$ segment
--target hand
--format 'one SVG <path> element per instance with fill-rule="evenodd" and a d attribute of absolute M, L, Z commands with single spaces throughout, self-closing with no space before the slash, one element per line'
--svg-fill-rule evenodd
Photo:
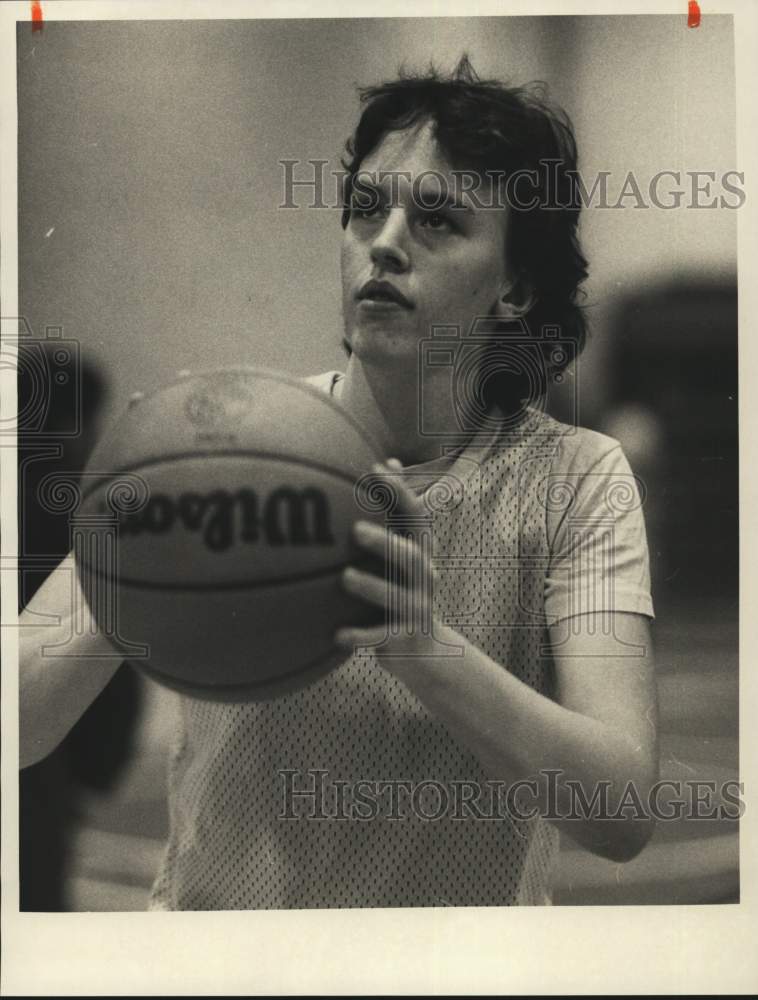
<path fill-rule="evenodd" d="M 371 627 L 348 627 L 337 630 L 335 641 L 342 648 L 372 647 L 378 658 L 427 655 L 435 651 L 431 636 L 440 632 L 439 623 L 435 623 L 432 608 L 434 575 L 431 563 L 431 522 L 427 532 L 418 531 L 415 537 L 395 531 L 386 525 L 361 519 L 354 526 L 354 538 L 359 548 L 379 562 L 381 568 L 377 573 L 352 564 L 343 573 L 343 585 L 351 594 L 385 611 L 385 622 Z M 426 516 L 428 512 L 422 500 L 414 494 L 397 474 L 403 467 L 397 459 L 390 459 L 386 465 L 376 465 L 373 470 L 378 478 L 386 477 L 399 496 L 398 507 L 403 514 Z M 389 658 L 383 665 L 391 666 Z"/>

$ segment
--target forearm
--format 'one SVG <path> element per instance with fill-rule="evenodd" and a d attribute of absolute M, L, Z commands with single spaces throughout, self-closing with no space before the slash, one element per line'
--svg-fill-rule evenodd
<path fill-rule="evenodd" d="M 113 676 L 121 662 L 110 642 L 97 630 L 89 631 L 90 618 L 85 606 L 83 635 L 72 628 L 76 600 L 84 601 L 77 588 L 72 561 L 68 559 L 58 567 L 36 595 L 29 608 L 21 613 L 19 624 L 19 754 L 21 768 L 35 764 L 51 753 Z"/>
<path fill-rule="evenodd" d="M 593 851 L 618 860 L 627 860 L 639 852 L 652 832 L 652 822 L 644 810 L 650 789 L 657 778 L 657 722 L 653 661 L 646 619 L 638 614 L 614 614 L 609 631 L 605 614 L 580 616 L 582 628 L 566 642 L 565 636 L 551 637 L 557 685 L 555 701 L 532 689 L 456 632 L 434 620 L 435 637 L 463 649 L 461 656 L 440 656 L 427 631 L 428 592 L 435 580 L 429 557 L 412 537 L 393 536 L 388 556 L 386 528 L 360 521 L 353 532 L 357 541 L 368 553 L 391 560 L 403 570 L 400 583 L 353 566 L 342 573 L 346 590 L 393 615 L 404 608 L 403 628 L 394 631 L 389 653 L 384 626 L 339 629 L 335 640 L 345 648 L 386 645 L 384 654 L 378 653 L 382 666 L 399 678 L 448 729 L 454 739 L 477 757 L 489 779 L 512 787 L 518 782 L 536 782 L 535 805 L 549 819 L 562 825 L 570 835 Z M 609 819 L 592 814 L 597 789 L 607 794 Z M 624 810 L 627 788 L 641 801 L 640 818 Z M 574 819 L 572 789 L 576 789 L 591 808 L 577 810 Z M 405 492 L 402 500 L 409 511 L 419 502 Z M 555 772 L 553 788 L 546 783 L 546 772 Z"/>
<path fill-rule="evenodd" d="M 464 644 L 464 656 L 456 657 L 423 655 L 387 659 L 383 664 L 402 680 L 434 716 L 444 722 L 453 737 L 477 757 L 489 779 L 506 782 L 536 781 L 539 792 L 521 796 L 590 850 L 621 861 L 635 855 L 651 834 L 652 822 L 643 819 L 605 820 L 588 817 L 565 819 L 577 801 L 566 782 L 576 782 L 590 803 L 594 791 L 602 782 L 608 786 L 609 813 L 614 814 L 625 788 L 633 783 L 643 802 L 657 775 L 657 764 L 648 746 L 596 719 L 568 709 L 533 690 L 452 630 L 442 629 L 445 639 Z M 561 772 L 548 780 L 547 772 Z"/>

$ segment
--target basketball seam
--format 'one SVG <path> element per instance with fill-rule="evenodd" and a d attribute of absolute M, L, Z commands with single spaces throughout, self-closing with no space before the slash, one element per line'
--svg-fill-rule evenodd
<path fill-rule="evenodd" d="M 285 462 L 326 473 L 345 482 L 355 484 L 354 477 L 330 466 L 297 456 L 284 456 L 262 451 L 247 449 L 226 449 L 222 450 L 214 450 L 172 453 L 145 460 L 121 468 L 117 471 L 100 473 L 103 480 L 82 492 L 82 503 L 86 502 L 103 485 L 123 475 L 137 472 L 141 469 L 175 462 L 195 459 L 241 457 L 270 459 L 274 461 Z"/>
<path fill-rule="evenodd" d="M 335 647 L 304 665 L 294 670 L 260 682 L 245 683 L 241 681 L 203 684 L 195 681 L 185 682 L 150 665 L 139 661 L 130 661 L 141 670 L 161 681 L 169 687 L 184 693 L 197 693 L 220 692 L 229 697 L 236 692 L 249 694 L 268 694 L 276 698 L 277 688 L 287 689 L 296 679 L 312 671 L 316 671 L 338 652 Z"/>

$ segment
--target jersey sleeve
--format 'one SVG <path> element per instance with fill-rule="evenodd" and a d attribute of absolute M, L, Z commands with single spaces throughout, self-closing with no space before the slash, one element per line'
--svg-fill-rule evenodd
<path fill-rule="evenodd" d="M 576 438 L 569 438 L 560 447 L 547 484 L 546 505 L 550 558 L 545 587 L 545 612 L 551 623 L 582 614 L 597 612 L 633 612 L 654 618 L 650 584 L 649 558 L 643 509 L 645 494 L 644 485 L 633 473 L 619 443 L 605 435 L 582 430 Z"/>

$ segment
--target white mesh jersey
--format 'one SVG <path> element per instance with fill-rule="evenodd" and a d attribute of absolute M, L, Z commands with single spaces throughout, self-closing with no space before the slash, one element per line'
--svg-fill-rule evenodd
<path fill-rule="evenodd" d="M 408 689 L 370 657 L 354 656 L 310 687 L 267 702 L 229 705 L 181 697 L 181 722 L 169 768 L 170 838 L 151 895 L 150 908 L 178 910 L 549 904 L 550 872 L 557 852 L 558 834 L 545 820 L 513 820 L 474 756 L 457 744 Z M 644 522 L 634 481 L 618 442 L 603 435 L 567 426 L 535 411 L 510 439 L 498 431 L 455 455 L 414 467 L 434 484 L 445 474 L 464 485 L 461 502 L 434 517 L 435 610 L 456 630 L 532 688 L 551 696 L 552 662 L 545 649 L 547 621 L 569 620 L 581 610 L 625 610 L 652 616 Z M 341 375 L 328 373 L 311 380 L 338 397 Z M 593 558 L 598 529 L 605 532 L 604 560 Z"/>

